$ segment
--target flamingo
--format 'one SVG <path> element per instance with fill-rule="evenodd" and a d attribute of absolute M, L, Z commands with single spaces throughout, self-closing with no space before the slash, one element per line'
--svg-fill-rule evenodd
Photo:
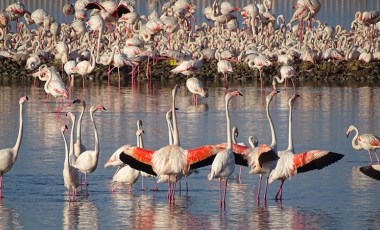
<path fill-rule="evenodd" d="M 104 26 L 104 20 L 98 15 L 93 15 L 87 20 L 86 25 L 86 26 L 90 27 L 90 30 L 93 31 L 98 31 L 98 34 L 96 59 L 98 59 L 99 55 L 99 52 L 101 40 L 103 34 Z"/>
<path fill-rule="evenodd" d="M 237 142 L 237 138 L 239 134 L 238 129 L 237 127 L 233 127 L 232 130 L 232 140 L 233 144 L 238 144 Z M 240 166 L 238 178 L 239 182 L 241 183 L 242 167 L 244 166 Z M 239 143 L 240 145 L 244 145 L 244 143 Z"/>
<path fill-rule="evenodd" d="M 63 7 L 62 11 L 65 16 L 73 15 L 75 11 L 74 7 L 70 2 L 70 0 L 67 0 L 67 2 Z"/>
<path fill-rule="evenodd" d="M 17 159 L 19 150 L 21 145 L 23 133 L 23 105 L 26 100 L 28 100 L 28 96 L 24 96 L 20 98 L 19 103 L 19 128 L 18 135 L 15 146 L 12 148 L 8 148 L 0 150 L 0 199 L 4 198 L 3 197 L 2 192 L 2 182 L 4 174 L 11 170 L 12 166 L 13 166 Z"/>
<path fill-rule="evenodd" d="M 177 121 L 175 107 L 175 98 L 179 87 L 178 83 L 172 90 L 172 108 L 173 130 L 173 144 L 165 146 L 154 152 L 152 161 L 154 170 L 159 175 L 166 175 L 176 177 L 182 173 L 185 174 L 186 158 L 185 160 L 186 155 L 186 151 L 180 146 L 180 141 L 178 131 Z M 176 179 L 173 185 L 169 180 L 168 185 L 168 199 L 173 201 L 174 197 L 174 191 L 171 191 L 171 183 L 175 191 L 175 187 Z"/>
<path fill-rule="evenodd" d="M 142 148 L 144 148 L 143 140 L 142 135 L 144 132 L 144 130 L 142 128 L 142 122 L 141 120 L 137 120 L 137 129 L 136 133 L 137 141 L 137 147 Z M 142 182 L 142 191 L 145 191 L 144 182 L 144 177 L 152 177 L 155 187 L 154 191 L 158 191 L 157 185 L 156 183 L 155 176 L 144 172 L 142 171 L 140 171 Z"/>
<path fill-rule="evenodd" d="M 197 105 L 198 97 L 197 99 L 197 94 L 203 97 L 203 98 L 207 98 L 208 96 L 208 92 L 209 91 L 205 90 L 203 83 L 198 79 L 194 77 L 193 77 L 186 79 L 186 86 L 189 91 L 193 94 L 193 101 L 195 105 Z"/>
<path fill-rule="evenodd" d="M 44 89 L 47 94 L 50 94 L 57 99 L 57 98 L 61 97 L 68 98 L 68 92 L 65 84 L 62 80 L 58 72 L 55 68 L 56 67 L 49 67 L 51 68 L 46 68 L 47 72 L 47 80 L 44 86 Z M 59 112 L 61 107 L 57 107 L 57 112 Z"/>
<path fill-rule="evenodd" d="M 91 120 L 93 124 L 94 129 L 95 145 L 95 149 L 93 150 L 88 150 L 80 154 L 78 158 L 76 160 L 74 166 L 76 168 L 81 172 L 85 174 L 86 196 L 88 196 L 88 184 L 87 173 L 91 173 L 95 171 L 97 167 L 99 156 L 99 142 L 97 130 L 95 122 L 93 116 L 94 112 L 99 111 L 103 111 L 107 110 L 101 105 L 98 105 L 96 106 L 91 106 L 90 109 L 90 114 Z"/>
<path fill-rule="evenodd" d="M 269 176 L 269 184 L 276 180 L 281 180 L 281 183 L 275 197 L 276 200 L 282 200 L 282 188 L 284 183 L 287 178 L 290 178 L 298 173 L 306 172 L 312 170 L 317 169 L 321 169 L 342 159 L 344 155 L 324 150 L 312 150 L 302 153 L 294 154 L 293 140 L 292 135 L 292 107 L 296 98 L 300 96 L 294 93 L 288 102 L 289 110 L 289 120 L 288 147 L 286 150 L 277 152 L 280 157 L 275 168 Z"/>
<path fill-rule="evenodd" d="M 374 179 L 379 180 L 380 180 L 380 165 L 378 164 L 376 165 L 371 165 L 360 167 L 359 170 L 364 174 Z"/>
<path fill-rule="evenodd" d="M 89 3 L 84 7 L 88 10 L 90 10 L 95 9 L 100 10 L 100 14 L 103 19 L 108 23 L 114 23 L 118 21 L 118 18 L 122 16 L 123 14 L 131 12 L 130 6 L 128 5 L 123 1 L 121 1 L 118 5 L 113 1 L 104 1 L 100 3 L 95 2 L 91 2 Z"/>
<path fill-rule="evenodd" d="M 281 78 L 280 78 L 277 76 L 274 77 L 272 84 L 275 89 L 276 89 L 276 81 L 279 83 L 283 83 L 285 80 L 285 91 L 286 89 L 286 82 L 288 78 L 290 78 L 293 86 L 293 90 L 295 91 L 295 84 L 292 77 L 294 77 L 296 73 L 294 67 L 286 65 L 283 65 L 280 70 Z"/>
<path fill-rule="evenodd" d="M 232 149 L 232 142 L 231 131 L 230 116 L 228 106 L 230 100 L 234 97 L 239 96 L 237 95 L 243 96 L 239 91 L 234 91 L 226 94 L 225 99 L 225 104 L 227 124 L 227 148 L 217 154 L 211 166 L 211 171 L 207 178 L 210 180 L 215 179 L 219 179 L 220 201 L 220 208 L 225 208 L 225 202 L 228 178 L 233 174 L 235 167 L 235 158 Z M 225 180 L 224 187 L 224 196 L 222 193 L 222 180 Z"/>
<path fill-rule="evenodd" d="M 72 122 L 71 134 L 70 139 L 70 149 L 68 152 L 68 148 L 66 139 L 64 134 L 67 127 L 66 125 L 61 127 L 61 134 L 62 134 L 65 146 L 65 159 L 64 163 L 63 174 L 64 184 L 68 191 L 69 195 L 69 200 L 74 200 L 74 196 L 75 196 L 77 192 L 77 188 L 79 185 L 79 173 L 77 169 L 72 166 L 72 162 L 76 161 L 75 160 L 75 159 L 73 147 L 74 147 L 73 141 L 74 137 L 75 115 L 70 112 L 69 112 L 65 115 L 69 116 Z"/>
<path fill-rule="evenodd" d="M 96 60 L 92 49 L 91 54 L 91 62 L 90 62 L 86 60 L 81 61 L 77 63 L 77 64 L 72 70 L 77 72 L 78 74 L 82 76 L 83 83 L 83 89 L 84 87 L 84 77 L 91 73 L 95 68 L 96 63 L 95 60 Z"/>
<path fill-rule="evenodd" d="M 257 197 L 257 201 L 260 201 L 260 196 L 262 180 L 263 175 L 266 174 L 267 176 L 265 189 L 264 196 L 264 200 L 266 203 L 266 195 L 267 197 L 269 175 L 271 171 L 275 168 L 275 164 L 278 160 L 278 156 L 276 155 L 277 149 L 277 142 L 276 135 L 272 120 L 270 113 L 269 108 L 270 103 L 277 94 L 279 92 L 276 90 L 272 90 L 266 97 L 266 112 L 269 124 L 271 130 L 272 142 L 269 146 L 265 145 L 258 147 L 252 147 L 252 149 L 248 149 L 243 152 L 242 155 L 245 156 L 251 169 L 248 174 L 260 174 L 259 184 L 258 188 Z M 257 146 L 257 143 L 253 143 L 250 146 Z M 250 139 L 253 139 L 252 142 L 254 142 L 254 140 L 251 136 Z"/>
<path fill-rule="evenodd" d="M 352 140 L 352 147 L 356 150 L 360 150 L 362 149 L 367 150 L 370 158 L 370 163 L 372 163 L 372 160 L 371 151 L 374 151 L 375 155 L 377 159 L 377 163 L 379 163 L 379 159 L 377 154 L 376 151 L 377 148 L 380 148 L 380 138 L 372 134 L 360 134 L 359 136 L 359 132 L 358 130 L 354 125 L 350 125 L 346 132 L 346 133 L 347 138 L 352 131 L 353 131 L 357 132 Z"/>
<path fill-rule="evenodd" d="M 140 171 L 132 168 L 128 165 L 125 165 L 118 170 L 113 177 L 112 182 L 117 184 L 112 188 L 112 192 L 115 192 L 120 183 L 124 183 L 128 185 L 129 185 L 129 193 L 131 193 L 133 184 L 135 184 L 139 177 L 140 173 Z"/>
<path fill-rule="evenodd" d="M 72 104 L 81 103 L 82 107 L 82 109 L 80 115 L 78 119 L 77 126 L 77 130 L 76 135 L 77 133 L 76 140 L 76 141 L 74 145 L 74 151 L 75 157 L 79 157 L 79 155 L 85 151 L 86 151 L 86 147 L 82 144 L 81 139 L 81 129 L 82 119 L 86 108 L 86 104 L 85 100 L 75 99 L 72 103 Z"/>

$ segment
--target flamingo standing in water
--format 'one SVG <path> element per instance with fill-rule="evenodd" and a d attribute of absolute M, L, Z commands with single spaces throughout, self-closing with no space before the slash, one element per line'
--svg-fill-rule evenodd
<path fill-rule="evenodd" d="M 74 200 L 74 196 L 75 196 L 77 192 L 77 188 L 79 185 L 79 174 L 78 169 L 74 168 L 72 163 L 73 161 L 74 160 L 69 158 L 75 158 L 74 153 L 74 145 L 73 141 L 74 137 L 75 115 L 70 112 L 69 112 L 65 115 L 69 116 L 72 122 L 72 125 L 70 137 L 70 143 L 69 152 L 68 149 L 67 142 L 64 134 L 67 127 L 66 125 L 61 127 L 61 134 L 62 134 L 65 146 L 65 157 L 63 173 L 64 184 L 68 191 L 69 196 L 69 200 Z"/>
<path fill-rule="evenodd" d="M 230 116 L 228 106 L 230 100 L 234 97 L 239 95 L 242 96 L 242 94 L 238 91 L 232 91 L 234 92 L 227 93 L 225 97 L 226 121 L 227 119 L 227 148 L 217 154 L 211 166 L 211 171 L 207 178 L 210 180 L 215 179 L 219 179 L 220 201 L 220 207 L 225 209 L 225 204 L 227 185 L 228 178 L 232 175 L 235 169 L 235 158 L 232 149 L 231 125 L 230 120 Z M 222 193 L 222 180 L 225 180 L 224 187 L 224 196 Z"/>
<path fill-rule="evenodd" d="M 198 79 L 194 77 L 193 77 L 186 79 L 186 86 L 188 89 L 193 95 L 193 101 L 195 105 L 197 105 L 198 99 L 197 94 L 203 97 L 203 98 L 207 98 L 208 97 L 208 93 L 207 90 L 205 90 L 203 83 Z"/>
<path fill-rule="evenodd" d="M 176 178 L 179 175 L 185 172 L 186 160 L 186 151 L 180 146 L 180 142 L 178 130 L 176 114 L 175 105 L 175 98 L 179 87 L 178 83 L 172 90 L 172 108 L 173 130 L 173 144 L 165 146 L 158 150 L 153 153 L 153 158 L 152 160 L 154 171 L 157 172 L 157 175 L 165 175 L 172 176 Z M 169 181 L 168 184 L 168 200 L 174 200 L 174 195 L 175 187 L 177 180 L 173 183 Z"/>
<path fill-rule="evenodd" d="M 286 150 L 277 152 L 280 157 L 275 168 L 271 173 L 269 177 L 269 184 L 276 180 L 281 180 L 281 183 L 275 197 L 276 200 L 282 200 L 282 191 L 283 185 L 286 179 L 290 178 L 298 173 L 306 172 L 312 170 L 317 169 L 321 169 L 342 159 L 344 155 L 324 150 L 313 150 L 301 153 L 294 154 L 293 140 L 292 135 L 292 107 L 296 98 L 300 96 L 294 93 L 288 102 L 289 110 L 289 120 L 288 147 Z"/>
<path fill-rule="evenodd" d="M 95 122 L 93 116 L 94 112 L 99 111 L 103 111 L 107 110 L 101 105 L 98 105 L 96 106 L 91 106 L 90 110 L 90 114 L 91 120 L 93 124 L 94 129 L 95 145 L 95 149 L 93 150 L 88 150 L 80 154 L 76 161 L 74 165 L 78 170 L 85 174 L 86 196 L 88 196 L 88 184 L 87 173 L 91 173 L 95 171 L 97 167 L 99 156 L 99 142 L 97 130 Z"/>
<path fill-rule="evenodd" d="M 372 134 L 360 134 L 359 136 L 359 132 L 358 130 L 355 126 L 351 125 L 350 125 L 346 132 L 346 136 L 348 137 L 351 132 L 355 130 L 356 133 L 352 141 L 352 147 L 356 150 L 360 150 L 362 149 L 367 150 L 370 158 L 370 163 L 372 163 L 372 160 L 371 151 L 374 151 L 375 155 L 377 159 L 377 163 L 379 163 L 379 159 L 377 154 L 376 151 L 377 148 L 380 148 L 380 138 Z"/>
<path fill-rule="evenodd" d="M 28 100 L 28 96 L 24 96 L 20 98 L 19 103 L 20 106 L 19 111 L 19 128 L 18 135 L 15 146 L 12 148 L 1 149 L 0 152 L 0 199 L 4 198 L 3 197 L 2 192 L 2 182 L 4 174 L 11 170 L 12 167 L 16 161 L 18 156 L 18 154 L 21 144 L 23 133 L 23 105 L 26 100 Z"/>
<path fill-rule="evenodd" d="M 142 135 L 144 132 L 144 130 L 142 128 L 142 122 L 143 121 L 139 120 L 137 122 L 137 129 L 136 133 L 137 141 L 137 147 L 142 148 L 144 148 L 143 140 Z M 145 191 L 144 182 L 144 177 L 152 177 L 155 187 L 154 191 L 158 191 L 156 180 L 154 175 L 149 174 L 142 171 L 140 171 L 142 182 L 142 190 Z"/>
<path fill-rule="evenodd" d="M 283 83 L 285 80 L 285 91 L 286 89 L 286 83 L 288 78 L 290 78 L 293 86 L 293 90 L 295 91 L 295 84 L 292 77 L 294 77 L 296 73 L 294 67 L 286 65 L 283 65 L 280 70 L 281 78 L 277 77 L 279 76 L 274 77 L 272 84 L 275 89 L 276 89 L 276 81 L 279 83 Z"/>
<path fill-rule="evenodd" d="M 56 67 L 51 67 L 49 68 L 45 68 L 47 72 L 46 71 L 47 76 L 47 80 L 44 86 L 44 89 L 47 94 L 50 94 L 57 99 L 58 98 L 62 97 L 64 98 L 68 98 L 68 92 L 65 84 L 62 80 L 58 72 L 55 68 Z M 58 112 L 59 114 L 61 107 L 58 106 L 56 110 L 57 114 Z"/>

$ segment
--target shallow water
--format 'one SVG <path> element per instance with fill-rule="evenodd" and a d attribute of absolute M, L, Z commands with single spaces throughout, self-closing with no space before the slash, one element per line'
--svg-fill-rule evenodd
<path fill-rule="evenodd" d="M 368 154 L 364 151 L 354 151 L 351 146 L 352 135 L 346 139 L 345 132 L 350 124 L 356 125 L 361 132 L 379 133 L 379 96 L 380 88 L 370 83 L 359 86 L 343 85 L 322 86 L 311 83 L 298 84 L 297 93 L 302 95 L 294 105 L 293 121 L 294 141 L 296 153 L 314 149 L 325 149 L 344 154 L 342 160 L 321 170 L 300 174 L 285 182 L 283 204 L 272 200 L 279 184 L 275 182 L 269 186 L 269 199 L 266 205 L 255 203 L 258 175 L 249 175 L 247 169 L 243 170 L 242 184 L 232 177 L 228 186 L 226 210 L 220 211 L 218 182 L 207 180 L 208 167 L 201 168 L 199 173 L 189 177 L 189 191 L 176 192 L 175 205 L 169 205 L 166 198 L 166 184 L 159 184 L 159 191 L 154 193 L 152 179 L 145 179 L 148 191 L 141 191 L 141 177 L 134 187 L 132 194 L 128 194 L 128 187 L 122 186 L 113 194 L 111 181 L 114 169 L 104 169 L 103 165 L 117 148 L 127 143 L 135 144 L 136 120 L 141 118 L 145 132 L 144 137 L 145 148 L 156 149 L 168 144 L 165 114 L 170 106 L 171 90 L 175 83 L 171 81 L 155 81 L 150 84 L 143 82 L 131 86 L 129 82 L 118 92 L 117 88 L 89 81 L 85 93 L 80 86 L 81 82 L 73 90 L 73 98 L 84 98 L 88 105 L 102 104 L 108 111 L 94 113 L 100 140 L 100 156 L 98 168 L 89 177 L 89 198 L 85 198 L 84 191 L 80 192 L 76 202 L 69 202 L 63 183 L 62 174 L 64 155 L 64 146 L 59 127 L 65 124 L 72 125 L 64 114 L 55 113 L 56 104 L 51 97 L 48 104 L 44 103 L 45 94 L 42 86 L 0 85 L 0 127 L 0 148 L 13 146 L 17 136 L 19 97 L 25 94 L 31 99 L 24 104 L 24 136 L 18 159 L 11 171 L 4 176 L 3 198 L 0 207 L 0 229 L 54 229 L 61 225 L 63 229 L 174 228 L 240 229 L 249 227 L 254 229 L 281 228 L 304 229 L 344 229 L 375 228 L 379 225 L 378 216 L 380 204 L 378 193 L 380 182 L 367 177 L 358 171 L 358 167 L 369 164 Z M 177 97 L 178 117 L 181 144 L 185 149 L 208 144 L 220 143 L 226 141 L 224 102 L 225 87 L 217 82 L 207 82 L 209 97 L 196 106 L 192 105 L 192 97 L 182 86 Z M 270 143 L 270 132 L 265 113 L 264 96 L 257 82 L 235 82 L 230 83 L 230 89 L 239 89 L 244 96 L 232 99 L 230 106 L 232 125 L 239 128 L 238 142 L 246 142 L 249 135 L 255 134 L 261 143 Z M 270 107 L 278 138 L 279 150 L 287 148 L 287 127 L 288 117 L 287 100 L 292 94 L 280 88 L 281 92 L 275 97 Z M 83 122 L 82 140 L 88 150 L 94 146 L 93 132 L 87 110 Z M 78 115 L 80 110 L 79 105 L 63 109 Z"/>

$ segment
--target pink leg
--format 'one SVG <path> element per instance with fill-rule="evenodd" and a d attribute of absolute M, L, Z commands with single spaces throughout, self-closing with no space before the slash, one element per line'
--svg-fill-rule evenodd
<path fill-rule="evenodd" d="M 86 189 L 86 197 L 90 196 L 89 195 L 88 188 L 88 182 L 87 173 L 85 173 L 85 177 Z"/>
<path fill-rule="evenodd" d="M 368 152 L 370 159 L 370 163 L 372 163 L 372 157 L 369 149 Z"/>
<path fill-rule="evenodd" d="M 374 152 L 377 159 L 377 163 L 379 163 L 379 160 L 376 150 Z"/>
<path fill-rule="evenodd" d="M 276 200 L 278 200 L 278 196 L 281 192 L 280 199 L 281 201 L 282 199 L 282 187 L 285 180 L 281 180 L 281 183 L 279 188 L 276 194 L 275 199 Z"/>
<path fill-rule="evenodd" d="M 168 188 L 167 199 L 170 200 L 171 194 L 171 190 L 170 186 L 171 186 L 170 180 L 168 180 Z"/>
<path fill-rule="evenodd" d="M 264 198 L 264 202 L 266 202 L 267 198 L 267 193 L 269 181 L 269 176 L 267 176 L 266 180 L 266 184 Z"/>
<path fill-rule="evenodd" d="M 186 192 L 188 192 L 188 178 L 186 178 Z"/>
<path fill-rule="evenodd" d="M 293 79 L 291 78 L 292 83 L 293 87 L 294 92 L 295 90 L 295 84 Z"/>
<path fill-rule="evenodd" d="M 156 181 L 154 177 L 153 178 L 155 188 L 154 191 L 158 191 L 158 189 Z"/>
<path fill-rule="evenodd" d="M 114 193 L 117 188 L 118 187 L 120 183 L 118 181 L 116 184 L 112 189 L 112 193 Z"/>
<path fill-rule="evenodd" d="M 260 193 L 261 189 L 262 179 L 263 176 L 260 174 L 259 184 L 257 194 L 257 200 L 261 199 L 260 198 Z"/>
<path fill-rule="evenodd" d="M 224 195 L 223 202 L 223 206 L 225 210 L 226 202 L 226 198 L 227 184 L 228 179 L 226 177 L 225 182 Z"/>
<path fill-rule="evenodd" d="M 223 198 L 222 193 L 222 183 L 220 178 L 219 180 L 219 184 L 220 198 L 220 208 L 222 208 L 222 202 Z"/>

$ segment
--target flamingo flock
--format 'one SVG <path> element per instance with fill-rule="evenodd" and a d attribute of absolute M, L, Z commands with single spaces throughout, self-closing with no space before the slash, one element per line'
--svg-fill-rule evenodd
<path fill-rule="evenodd" d="M 45 82 L 44 90 L 55 97 L 69 99 L 67 88 L 63 78 L 63 70 L 69 75 L 80 75 L 84 79 L 91 76 L 98 65 L 108 65 L 118 69 L 119 89 L 121 78 L 119 69 L 126 65 L 131 67 L 131 79 L 136 80 L 134 72 L 143 61 L 147 67 L 147 78 L 151 79 L 151 70 L 157 62 L 174 60 L 176 66 L 171 69 L 170 73 L 185 75 L 187 79 L 186 86 L 193 95 L 193 102 L 197 105 L 197 94 L 207 99 L 208 93 L 195 74 L 203 68 L 203 62 L 215 60 L 217 69 L 227 83 L 228 79 L 227 72 L 233 72 L 233 64 L 240 63 L 259 70 L 262 92 L 266 94 L 266 111 L 271 130 L 272 143 L 249 146 L 232 143 L 231 119 L 228 105 L 233 98 L 242 94 L 238 90 L 226 91 L 225 102 L 227 142 L 211 144 L 184 149 L 180 141 L 176 109 L 176 96 L 180 87 L 177 83 L 172 90 L 170 109 L 172 120 L 168 122 L 169 143 L 156 150 L 146 149 L 141 141 L 142 129 L 138 122 L 138 146 L 125 145 L 117 149 L 104 166 L 119 166 L 112 179 L 117 185 L 111 190 L 115 192 L 120 182 L 129 185 L 131 191 L 140 174 L 164 178 L 168 183 L 167 198 L 170 203 L 174 202 L 177 182 L 201 167 L 210 167 L 209 180 L 218 179 L 220 186 L 220 209 L 226 209 L 227 182 L 235 170 L 235 165 L 249 167 L 251 174 L 260 174 L 257 198 L 259 202 L 262 179 L 266 175 L 264 199 L 266 203 L 268 186 L 275 180 L 282 181 L 274 199 L 281 201 L 284 181 L 300 173 L 323 168 L 339 161 L 344 155 L 327 150 L 311 150 L 299 153 L 293 149 L 292 118 L 293 106 L 299 96 L 296 92 L 296 82 L 297 70 L 291 66 L 295 61 L 320 62 L 355 58 L 359 60 L 361 55 L 368 54 L 373 57 L 364 61 L 380 60 L 380 41 L 377 36 L 380 12 L 360 12 L 356 14 L 350 31 L 338 26 L 333 30 L 317 21 L 318 27 L 314 26 L 315 18 L 321 6 L 318 0 L 298 0 L 295 13 L 287 26 L 283 16 L 279 15 L 280 22 L 270 10 L 271 0 L 249 4 L 241 9 L 228 2 L 215 1 L 202 12 L 208 21 L 197 26 L 194 14 L 196 6 L 186 0 L 169 1 L 162 6 L 161 12 L 154 11 L 149 16 L 141 15 L 134 11 L 134 1 L 124 0 L 117 3 L 113 1 L 96 2 L 88 0 L 77 0 L 74 5 L 66 4 L 63 10 L 67 15 L 75 15 L 72 24 L 59 23 L 42 9 L 29 13 L 19 1 L 0 12 L 1 33 L 12 38 L 0 43 L 1 59 L 26 56 L 26 68 L 35 72 L 31 75 Z M 89 196 L 88 174 L 93 173 L 98 165 L 100 150 L 98 133 L 94 115 L 96 111 L 106 111 L 102 105 L 92 105 L 89 110 L 95 141 L 94 150 L 88 150 L 81 142 L 81 121 L 86 109 L 85 100 L 73 100 L 83 106 L 78 121 L 72 112 L 66 113 L 71 121 L 70 143 L 68 147 L 65 135 L 66 126 L 62 126 L 60 130 L 64 140 L 65 154 L 63 173 L 64 184 L 68 191 L 70 201 L 75 199 L 79 185 L 86 186 L 85 197 Z M 268 106 L 279 92 L 275 84 L 286 82 L 287 78 L 291 80 L 293 86 L 292 95 L 289 99 L 288 149 L 277 151 L 276 134 Z M 2 176 L 11 169 L 17 159 L 22 137 L 23 104 L 28 97 L 20 97 L 19 134 L 14 148 L 0 150 L 0 198 L 2 198 Z M 357 133 L 352 143 L 355 149 L 367 149 L 372 163 L 371 150 L 379 161 L 376 151 L 380 139 L 370 134 L 360 135 L 354 126 L 350 126 L 347 135 L 354 129 Z M 266 93 L 263 89 L 266 68 L 277 63 L 282 65 L 278 72 L 282 77 L 272 76 L 273 91 Z M 8 22 L 23 17 L 27 24 L 36 23 L 39 31 L 28 29 L 26 25 L 19 22 L 16 32 L 9 31 Z M 377 165 L 360 169 L 376 178 L 380 178 L 376 173 L 380 171 Z M 45 64 L 51 57 L 61 64 L 61 70 Z M 247 27 L 239 28 L 236 14 L 240 13 Z M 77 121 L 77 137 L 74 145 L 74 126 Z M 27 38 L 23 46 L 15 37 Z M 80 172 L 85 174 L 84 184 L 79 178 Z M 64 110 L 63 104 L 57 112 Z M 370 34 L 371 40 L 365 38 Z"/>

